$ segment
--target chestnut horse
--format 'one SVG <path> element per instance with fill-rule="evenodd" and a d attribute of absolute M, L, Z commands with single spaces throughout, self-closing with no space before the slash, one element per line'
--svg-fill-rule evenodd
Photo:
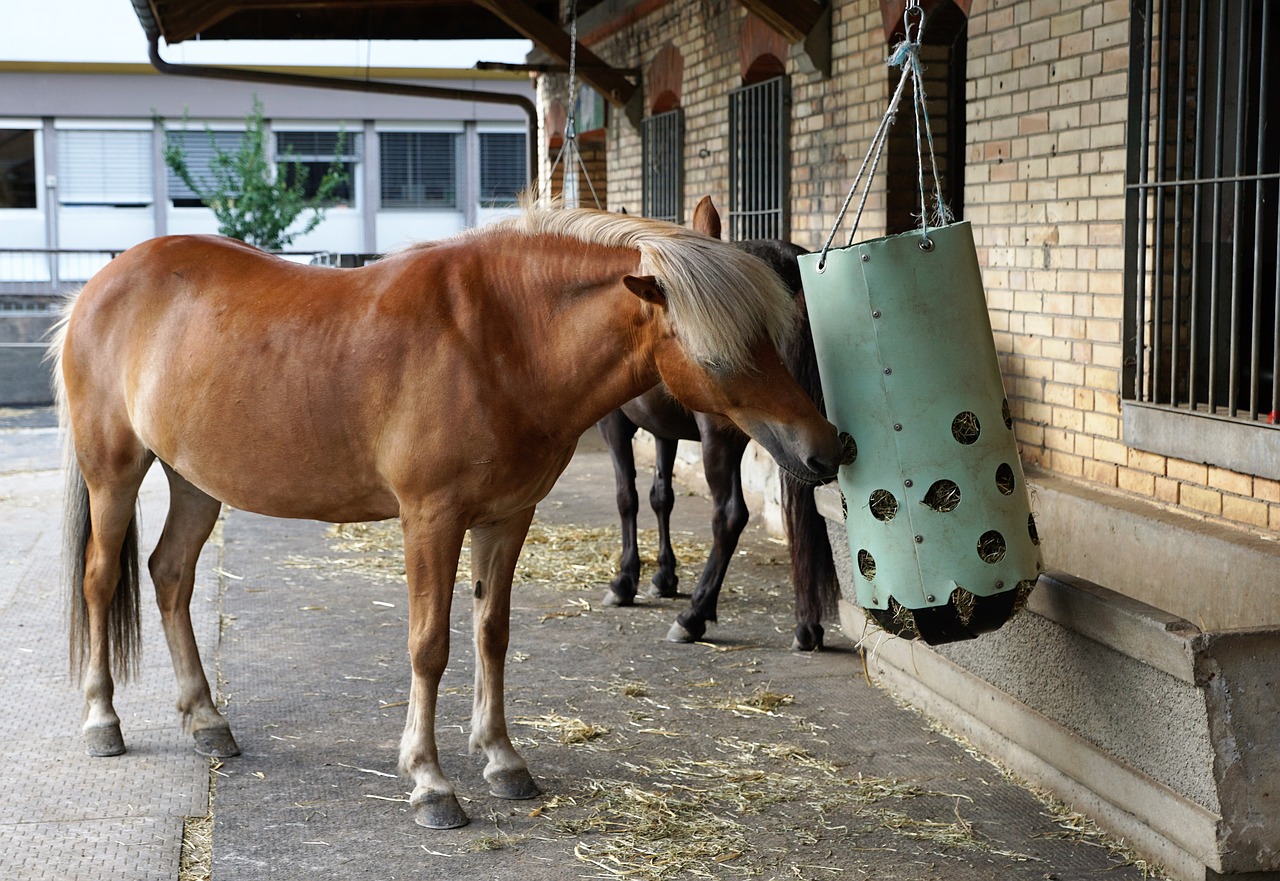
<path fill-rule="evenodd" d="M 139 647 L 136 495 L 148 467 L 158 458 L 171 485 L 169 514 L 149 565 L 179 687 L 178 707 L 201 753 L 225 756 L 239 752 L 227 721 L 214 705 L 194 640 L 189 611 L 196 560 L 224 504 L 268 515 L 338 522 L 401 518 L 408 576 L 411 685 L 399 767 L 414 783 L 411 801 L 418 824 L 444 829 L 468 822 L 436 757 L 435 716 L 438 684 L 448 659 L 450 606 L 463 534 L 471 530 L 476 671 L 470 747 L 486 756 L 485 779 L 499 798 L 531 798 L 540 791 L 507 734 L 503 689 L 513 570 L 535 508 L 572 457 L 579 436 L 609 411 L 661 381 L 690 409 L 725 414 L 787 467 L 816 481 L 834 475 L 842 455 L 835 431 L 788 375 L 777 353 L 795 324 L 792 298 L 764 264 L 729 245 L 671 224 L 589 210 L 528 210 L 521 216 L 349 270 L 295 265 L 233 240 L 201 236 L 159 237 L 124 252 L 90 280 L 69 308 L 54 345 L 64 423 L 69 429 L 67 530 L 72 598 L 72 666 L 83 678 L 86 748 L 92 756 L 124 752 L 112 681 L 135 667 Z"/>
<path fill-rule="evenodd" d="M 704 638 L 708 623 L 717 621 L 718 598 L 740 536 L 750 518 L 742 490 L 741 461 L 750 439 L 730 422 L 714 414 L 689 412 L 661 385 L 634 398 L 600 420 L 597 426 L 609 449 L 614 467 L 622 538 L 619 571 L 603 598 L 607 606 L 631 606 L 639 587 L 640 559 L 637 544 L 638 501 L 633 439 L 638 428 L 654 436 L 655 456 L 650 502 L 658 521 L 658 557 L 648 592 L 651 597 L 677 597 L 677 561 L 671 544 L 670 521 L 675 499 L 672 487 L 674 463 L 680 439 L 700 442 L 703 468 L 713 506 L 711 550 L 691 595 L 688 607 L 678 614 L 666 637 L 671 642 L 692 642 Z M 780 474 L 783 519 L 789 541 L 796 624 L 792 650 L 813 651 L 823 647 L 822 616 L 834 613 L 839 588 L 825 523 L 817 511 L 811 483 L 783 469 Z M 781 240 L 747 240 L 735 244 L 770 265 L 800 304 L 797 328 L 781 352 L 786 368 L 822 411 L 822 394 L 815 353 L 803 299 L 797 256 L 806 250 Z M 696 205 L 691 227 L 718 240 L 722 225 L 709 195 Z"/>

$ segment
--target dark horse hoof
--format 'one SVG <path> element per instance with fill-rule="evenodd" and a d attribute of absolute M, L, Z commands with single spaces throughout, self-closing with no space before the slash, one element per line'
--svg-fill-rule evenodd
<path fill-rule="evenodd" d="M 824 628 L 818 624 L 797 625 L 792 645 L 792 650 L 808 652 L 819 651 L 824 647 Z"/>
<path fill-rule="evenodd" d="M 695 621 L 683 622 L 679 617 L 669 630 L 666 638 L 667 642 L 680 643 L 690 643 L 697 642 L 705 635 L 706 627 L 705 622 Z"/>
<path fill-rule="evenodd" d="M 419 825 L 433 829 L 449 829 L 462 827 L 469 823 L 469 819 L 462 809 L 453 793 L 431 793 L 418 800 L 410 800 L 415 813 L 415 822 Z"/>
<path fill-rule="evenodd" d="M 662 573 L 655 573 L 646 591 L 648 596 L 652 598 L 662 598 L 667 599 L 679 597 L 678 587 L 679 581 L 675 575 L 664 577 Z"/>
<path fill-rule="evenodd" d="M 220 758 L 234 757 L 240 755 L 240 750 L 228 726 L 201 729 L 194 732 L 195 746 L 195 751 L 202 755 Z"/>
<path fill-rule="evenodd" d="M 122 755 L 126 750 L 119 724 L 107 726 L 90 728 L 84 731 L 84 741 L 87 755 L 94 757 L 106 757 Z"/>
<path fill-rule="evenodd" d="M 535 798 L 541 794 L 540 789 L 527 769 L 514 769 L 496 773 L 491 777 L 487 777 L 491 787 L 490 792 L 495 797 L 511 800 L 525 800 Z"/>
<path fill-rule="evenodd" d="M 603 604 L 607 607 L 628 607 L 634 605 L 634 595 L 626 596 L 621 595 L 611 589 L 605 592 L 603 599 Z"/>

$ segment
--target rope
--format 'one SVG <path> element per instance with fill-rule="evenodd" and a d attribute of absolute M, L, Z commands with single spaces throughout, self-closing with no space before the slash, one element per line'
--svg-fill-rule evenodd
<path fill-rule="evenodd" d="M 572 155 L 566 164 L 566 184 L 569 180 L 569 163 L 576 162 L 576 169 L 580 168 L 597 208 L 602 207 L 577 143 L 576 126 L 577 93 L 576 74 L 577 21 L 576 0 L 570 3 L 570 30 L 571 42 L 569 58 L 568 83 L 568 96 L 564 134 L 561 147 L 543 184 L 544 189 L 542 201 L 546 202 L 555 172 L 567 152 Z M 573 194 L 565 194 L 564 207 L 578 207 L 577 178 L 575 173 L 573 177 Z"/>
<path fill-rule="evenodd" d="M 887 142 L 887 133 L 895 120 L 908 79 L 913 83 L 913 111 L 916 125 L 917 181 L 921 199 L 920 221 L 924 237 L 920 247 L 931 250 L 932 244 L 928 234 L 930 214 L 928 210 L 924 176 L 922 128 L 927 145 L 934 184 L 933 193 L 935 227 L 951 222 L 952 216 L 943 199 L 940 179 L 938 175 L 932 133 L 928 117 L 919 52 L 924 24 L 924 14 L 917 0 L 909 0 L 904 15 L 904 38 L 896 47 L 886 62 L 889 67 L 902 68 L 901 77 L 823 247 L 817 266 L 819 273 L 825 269 L 826 256 L 861 182 L 863 189 L 849 237 L 849 246 L 852 246 L 870 191 L 870 187 Z M 918 19 L 913 29 L 911 19 L 914 15 Z"/>

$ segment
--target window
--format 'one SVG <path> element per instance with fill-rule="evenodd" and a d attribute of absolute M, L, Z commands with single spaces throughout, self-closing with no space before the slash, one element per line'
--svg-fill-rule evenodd
<path fill-rule="evenodd" d="M 1137 421 L 1126 410 L 1126 439 L 1138 446 L 1261 475 L 1262 464 L 1239 438 L 1242 429 L 1253 434 L 1280 418 L 1278 318 L 1280 239 L 1280 137 L 1274 121 L 1275 99 L 1280 93 L 1280 65 L 1267 55 L 1280 39 L 1280 30 L 1270 4 L 1227 0 L 1142 0 L 1132 6 L 1128 167 L 1126 180 L 1125 359 L 1124 389 L 1127 406 L 1148 421 Z M 1186 448 L 1200 433 L 1168 421 L 1179 414 L 1205 416 L 1206 431 L 1231 432 L 1237 437 Z M 1234 446 L 1243 452 L 1232 461 L 1222 461 L 1215 450 Z M 1153 420 L 1163 423 L 1158 433 L 1147 426 Z"/>
<path fill-rule="evenodd" d="M 58 201 L 63 206 L 92 206 L 137 207 L 150 205 L 153 201 L 154 159 L 151 130 L 75 130 L 57 131 Z"/>
<path fill-rule="evenodd" d="M 0 209 L 33 209 L 37 207 L 36 194 L 35 131 L 20 129 L 0 129 Z"/>
<path fill-rule="evenodd" d="M 339 184 L 325 204 L 329 206 L 355 207 L 356 164 L 360 158 L 361 137 L 360 133 L 301 131 L 283 131 L 276 134 L 276 161 L 279 172 L 291 181 L 296 162 L 300 164 L 306 199 L 313 199 L 317 194 L 321 183 L 328 171 L 337 163 L 345 174 L 345 180 Z"/>
<path fill-rule="evenodd" d="M 524 133 L 480 132 L 479 137 L 480 159 L 480 206 L 488 208 L 511 207 L 516 205 L 518 195 L 528 184 L 526 137 Z"/>
<path fill-rule="evenodd" d="M 729 226 L 731 239 L 737 241 L 756 238 L 785 239 L 789 233 L 789 219 L 787 210 L 789 103 L 787 77 L 775 77 L 764 81 L 737 89 L 729 93 Z"/>
<path fill-rule="evenodd" d="M 644 119 L 642 133 L 643 168 L 642 173 L 643 197 L 643 212 L 645 216 L 677 223 L 682 222 L 682 164 L 684 133 L 683 111 L 678 108 L 667 112 L 652 115 Z"/>
<path fill-rule="evenodd" d="M 385 208 L 458 208 L 461 135 L 453 132 L 385 132 L 380 135 L 381 204 Z"/>
<path fill-rule="evenodd" d="M 167 131 L 166 136 L 171 143 L 175 143 L 183 149 L 188 169 L 196 183 L 213 182 L 212 165 L 216 150 L 226 154 L 235 154 L 240 148 L 244 133 L 231 131 L 184 131 Z M 174 207 L 203 207 L 205 203 L 169 168 L 167 175 L 167 184 L 169 197 Z"/>

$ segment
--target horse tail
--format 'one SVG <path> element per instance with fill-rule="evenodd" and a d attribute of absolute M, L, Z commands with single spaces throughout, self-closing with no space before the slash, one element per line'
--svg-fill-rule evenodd
<path fill-rule="evenodd" d="M 63 519 L 63 565 L 69 621 L 69 658 L 72 677 L 78 681 L 86 664 L 89 639 L 89 622 L 84 590 L 87 548 L 91 532 L 90 498 L 86 481 L 79 465 L 72 429 L 62 367 L 62 361 L 73 297 L 66 304 L 63 316 L 53 330 L 47 358 L 53 363 L 55 396 L 63 438 L 63 461 L 66 480 Z M 120 553 L 120 577 L 108 613 L 108 636 L 112 654 L 112 664 L 116 677 L 125 682 L 137 669 L 141 651 L 139 542 L 136 515 L 130 521 Z"/>
<path fill-rule="evenodd" d="M 835 565 L 825 520 L 817 511 L 813 487 L 782 471 L 782 500 L 784 520 L 791 550 L 792 579 L 795 590 L 795 612 L 798 623 L 816 622 L 835 614 L 839 588 Z M 797 300 L 800 306 L 800 321 L 783 354 L 785 363 L 799 385 L 825 416 L 825 407 L 812 335 L 802 291 L 798 291 Z"/>

